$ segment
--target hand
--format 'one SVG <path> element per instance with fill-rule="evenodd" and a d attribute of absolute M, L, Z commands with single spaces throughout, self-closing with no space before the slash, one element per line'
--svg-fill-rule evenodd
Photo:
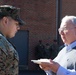
<path fill-rule="evenodd" d="M 48 62 L 41 62 L 41 64 L 39 64 L 40 68 L 46 71 L 46 70 L 50 70 L 56 73 L 60 66 L 59 64 L 55 62 L 50 59 L 50 63 Z"/>

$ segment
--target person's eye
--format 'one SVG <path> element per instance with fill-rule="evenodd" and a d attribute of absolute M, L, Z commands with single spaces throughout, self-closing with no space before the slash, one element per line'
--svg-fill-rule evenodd
<path fill-rule="evenodd" d="M 14 25 L 19 26 L 19 24 L 17 23 Z"/>
<path fill-rule="evenodd" d="M 67 28 L 63 28 L 63 30 L 69 30 Z"/>

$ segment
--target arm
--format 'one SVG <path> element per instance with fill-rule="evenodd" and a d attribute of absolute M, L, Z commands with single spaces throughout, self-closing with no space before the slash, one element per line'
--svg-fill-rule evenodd
<path fill-rule="evenodd" d="M 51 72 L 52 71 L 57 74 L 58 75 L 76 75 L 76 71 L 72 70 L 69 70 L 64 68 L 57 63 L 51 60 L 50 59 L 50 63 L 44 62 L 43 61 L 40 65 L 40 68 L 44 70 L 45 71 L 47 75 L 51 75 Z M 51 70 L 51 71 L 50 71 L 50 70 Z"/>
<path fill-rule="evenodd" d="M 72 70 L 68 70 L 64 68 L 61 66 L 60 66 L 57 72 L 57 75 L 76 75 L 76 71 Z"/>

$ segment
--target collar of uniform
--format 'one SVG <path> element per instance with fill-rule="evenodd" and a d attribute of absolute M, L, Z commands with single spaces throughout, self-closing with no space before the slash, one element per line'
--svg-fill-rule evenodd
<path fill-rule="evenodd" d="M 4 36 L 1 31 L 0 34 Z"/>
<path fill-rule="evenodd" d="M 76 41 L 72 42 L 71 44 L 67 45 L 65 43 L 66 50 L 70 51 L 71 50 L 76 46 Z"/>

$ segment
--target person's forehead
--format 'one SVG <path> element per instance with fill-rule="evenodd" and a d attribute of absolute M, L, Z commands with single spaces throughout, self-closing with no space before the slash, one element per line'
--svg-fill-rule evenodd
<path fill-rule="evenodd" d="M 19 22 L 13 19 L 12 19 L 15 24 L 19 24 Z"/>
<path fill-rule="evenodd" d="M 14 23 L 19 24 L 19 22 L 13 19 L 12 19 Z"/>
<path fill-rule="evenodd" d="M 70 20 L 68 21 L 64 21 L 66 22 L 62 21 L 60 26 L 61 28 L 66 27 L 70 27 L 74 26 L 72 22 Z"/>
<path fill-rule="evenodd" d="M 10 20 L 9 21 L 15 22 L 13 23 L 18 23 L 19 25 L 19 22 L 15 20 L 10 17 L 6 17 Z"/>

